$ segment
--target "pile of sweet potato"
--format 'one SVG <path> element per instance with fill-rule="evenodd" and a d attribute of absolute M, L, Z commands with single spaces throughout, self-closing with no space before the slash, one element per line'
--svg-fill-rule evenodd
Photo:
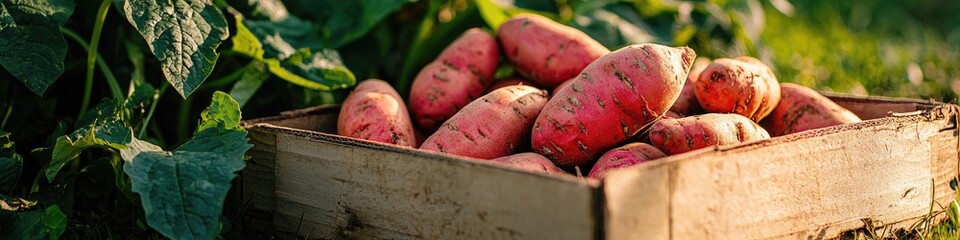
<path fill-rule="evenodd" d="M 503 23 L 496 34 L 480 29 L 470 29 L 449 45 L 436 59 L 421 70 L 413 82 L 407 104 L 388 83 L 378 80 L 362 81 L 343 103 L 338 124 L 339 135 L 496 162 L 528 171 L 565 174 L 576 173 L 599 179 L 611 170 L 711 146 L 738 144 L 812 129 L 860 121 L 857 116 L 811 89 L 793 84 L 780 84 L 773 72 L 765 63 L 752 57 L 720 58 L 712 61 L 697 57 L 693 49 L 645 43 L 631 45 L 611 51 L 582 32 L 538 15 L 520 14 Z M 492 77 L 501 61 L 509 62 L 519 75 L 497 81 Z"/>

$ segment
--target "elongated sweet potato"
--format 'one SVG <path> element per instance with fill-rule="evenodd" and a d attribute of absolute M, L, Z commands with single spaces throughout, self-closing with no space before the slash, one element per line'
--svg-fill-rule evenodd
<path fill-rule="evenodd" d="M 473 100 L 481 96 L 492 81 L 492 77 L 496 70 L 499 58 L 499 49 L 496 39 L 488 33 L 482 30 L 474 28 L 467 31 L 452 43 L 431 63 L 422 69 L 413 82 L 410 92 L 410 108 L 412 117 L 421 128 L 429 132 L 436 130 L 440 124 L 455 114 L 461 108 Z"/>
<path fill-rule="evenodd" d="M 779 83 L 769 67 L 755 58 L 743 56 L 735 59 L 723 58 L 717 59 L 712 63 L 699 75 L 699 79 L 695 83 L 695 95 L 700 105 L 706 112 L 717 113 L 736 113 L 747 117 L 756 122 L 768 115 L 777 105 L 780 100 L 781 96 Z"/>
<path fill-rule="evenodd" d="M 658 159 L 666 156 L 664 153 L 653 146 L 645 143 L 635 142 L 613 149 L 603 154 L 598 161 L 589 172 L 588 177 L 596 179 L 602 179 L 606 174 L 608 172 L 612 170 L 631 166 L 652 160 Z"/>
<path fill-rule="evenodd" d="M 817 92 L 807 87 L 790 83 L 781 83 L 782 98 L 775 110 L 768 116 L 761 121 L 761 125 L 773 136 L 779 136 L 807 130 L 849 123 L 860 122 L 861 120 L 858 116 Z"/>
<path fill-rule="evenodd" d="M 539 154 L 527 152 L 528 153 L 520 153 L 497 158 L 490 160 L 492 161 L 515 168 L 532 172 L 537 172 L 561 174 L 567 174 L 566 172 L 556 166 L 548 159 Z"/>
<path fill-rule="evenodd" d="M 581 31 L 564 25 L 542 16 L 531 14 L 519 14 L 500 25 L 498 36 L 508 60 L 514 64 L 517 71 L 527 78 L 544 87 L 552 88 L 580 73 L 585 67 L 598 58 L 610 52 L 607 48 Z"/>
<path fill-rule="evenodd" d="M 731 145 L 754 140 L 770 138 L 769 133 L 750 119 L 738 114 L 727 114 L 710 113 L 677 119 L 662 119 L 652 125 L 649 132 L 649 139 L 655 147 L 670 155 L 682 153 L 701 148 L 718 145 Z"/>
<path fill-rule="evenodd" d="M 390 84 L 381 80 L 369 79 L 358 84 L 355 89 L 344 101 L 339 114 L 337 127 L 339 135 L 404 146 L 415 147 L 417 143 L 415 137 L 414 129 L 409 117 L 407 109 L 402 99 Z"/>
<path fill-rule="evenodd" d="M 687 76 L 686 81 L 676 102 L 671 106 L 670 111 L 685 116 L 690 116 L 704 113 L 704 112 L 696 98 L 695 91 L 697 81 L 701 72 L 712 62 L 707 58 L 700 57 L 695 60 L 688 75 Z"/>
<path fill-rule="evenodd" d="M 529 86 L 515 85 L 498 89 L 470 103 L 448 120 L 432 135 L 425 140 L 420 149 L 442 152 L 463 156 L 484 159 L 491 159 L 512 154 L 519 148 L 525 145 L 534 121 L 547 101 L 546 91 Z"/>
<path fill-rule="evenodd" d="M 525 79 L 516 77 L 509 77 L 511 78 L 506 78 L 495 81 L 488 89 L 486 93 L 491 92 L 502 87 L 518 85 L 524 85 L 539 88 L 537 85 Z"/>
<path fill-rule="evenodd" d="M 653 44 L 635 44 L 616 50 L 592 63 L 579 74 L 568 87 L 561 89 L 546 105 L 535 123 L 532 135 L 532 147 L 536 152 L 545 156 L 562 168 L 570 169 L 576 166 L 587 165 L 599 154 L 619 145 L 635 135 L 653 121 L 662 117 L 674 102 L 679 94 L 692 62 L 696 55 L 692 49 L 685 47 L 676 48 Z"/>

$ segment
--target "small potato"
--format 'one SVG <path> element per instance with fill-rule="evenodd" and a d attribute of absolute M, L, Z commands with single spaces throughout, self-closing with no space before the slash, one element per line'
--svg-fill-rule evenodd
<path fill-rule="evenodd" d="M 546 91 L 529 86 L 515 85 L 500 88 L 470 103 L 448 120 L 433 134 L 425 140 L 420 149 L 447 153 L 457 155 L 482 159 L 490 159 L 510 155 L 526 145 L 534 121 L 547 101 Z"/>
<path fill-rule="evenodd" d="M 341 106 L 337 126 L 339 135 L 410 147 L 417 147 L 414 130 L 406 106 L 401 98 L 391 85 L 384 81 L 376 79 L 369 79 L 358 84 L 354 90 L 345 100 Z"/>
<path fill-rule="evenodd" d="M 423 68 L 414 80 L 410 90 L 410 110 L 415 123 L 427 132 L 433 132 L 445 121 L 470 102 L 483 95 L 488 86 L 491 82 L 499 61 L 499 46 L 495 38 L 488 32 L 475 28 L 466 31 L 446 48 L 434 61 Z"/>
<path fill-rule="evenodd" d="M 777 107 L 772 113 L 761 121 L 761 125 L 769 131 L 772 136 L 778 136 L 814 129 L 849 123 L 860 122 L 861 120 L 858 116 L 817 92 L 807 87 L 790 83 L 781 83 L 782 98 Z"/>
<path fill-rule="evenodd" d="M 539 172 L 555 174 L 567 174 L 566 172 L 556 166 L 548 159 L 539 154 L 527 152 L 529 153 L 520 153 L 493 159 L 491 161 L 506 165 L 510 167 L 532 172 Z"/>
<path fill-rule="evenodd" d="M 712 113 L 736 113 L 747 117 L 756 122 L 768 115 L 777 105 L 781 97 L 780 86 L 771 69 L 760 61 L 754 58 L 745 56 L 734 59 L 724 58 L 717 59 L 703 70 L 695 84 L 695 93 L 697 100 L 704 111 Z"/>
<path fill-rule="evenodd" d="M 670 111 L 679 114 L 686 116 L 696 115 L 704 113 L 704 112 L 696 98 L 695 92 L 696 82 L 702 72 L 711 62 L 708 58 L 699 57 L 694 61 L 690 71 L 687 76 L 686 81 L 676 102 L 671 106 Z"/>
<path fill-rule="evenodd" d="M 591 170 L 588 175 L 589 178 L 602 179 L 610 171 L 616 169 L 623 168 L 649 161 L 661 158 L 666 156 L 664 153 L 653 146 L 645 143 L 635 142 L 611 150 L 602 155 L 598 161 Z"/>
<path fill-rule="evenodd" d="M 722 114 L 710 113 L 677 119 L 662 119 L 652 125 L 649 132 L 649 139 L 654 146 L 669 155 L 673 155 L 711 146 L 722 145 L 732 145 L 755 140 L 771 138 L 769 133 L 750 119 L 738 114 Z"/>
<path fill-rule="evenodd" d="M 564 81 L 576 77 L 587 65 L 611 51 L 580 30 L 558 23 L 548 18 L 533 14 L 518 14 L 502 24 L 499 29 L 498 36 L 508 60 L 515 65 L 517 72 L 541 86 L 552 89 Z"/>

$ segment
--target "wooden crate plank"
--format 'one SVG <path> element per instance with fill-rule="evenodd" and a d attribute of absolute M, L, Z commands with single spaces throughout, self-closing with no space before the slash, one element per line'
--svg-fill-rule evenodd
<path fill-rule="evenodd" d="M 597 182 L 580 181 L 572 177 L 558 177 L 527 173 L 469 160 L 456 159 L 423 152 L 311 133 L 280 134 L 277 141 L 277 219 L 274 224 L 278 231 L 313 236 L 317 238 L 398 238 L 515 239 L 593 239 L 598 233 L 596 227 L 596 198 L 599 193 Z"/>
<path fill-rule="evenodd" d="M 268 131 L 258 130 L 249 130 L 248 135 L 253 146 L 246 154 L 250 159 L 246 161 L 246 165 L 240 175 L 241 191 L 241 202 L 244 206 L 243 213 L 245 217 L 246 225 L 258 232 L 264 233 L 268 233 L 272 232 L 275 201 L 274 194 L 275 183 L 274 178 L 274 164 L 276 157 L 276 134 Z"/>
<path fill-rule="evenodd" d="M 845 231 L 862 227 L 862 217 L 885 223 L 895 223 L 927 214 L 932 192 L 939 194 L 937 200 L 954 193 L 942 185 L 951 180 L 942 176 L 956 176 L 956 171 L 943 171 L 941 166 L 952 160 L 956 163 L 956 156 L 941 159 L 946 155 L 957 151 L 944 148 L 938 141 L 956 143 L 955 130 L 943 130 L 952 126 L 941 114 L 885 119 L 829 129 L 823 129 L 716 150 L 706 149 L 679 155 L 611 174 L 604 182 L 607 204 L 638 207 L 613 214 L 608 213 L 606 220 L 607 234 L 614 240 L 646 233 L 644 228 L 629 228 L 619 221 L 662 222 L 663 215 L 661 206 L 641 203 L 646 199 L 636 197 L 644 194 L 659 195 L 664 191 L 669 191 L 669 237 L 675 239 L 731 238 L 736 239 L 779 238 L 815 238 L 834 237 Z M 663 174 L 665 168 L 670 182 L 666 184 L 649 180 Z M 945 114 L 957 114 L 951 107 Z M 937 184 L 931 187 L 931 179 Z"/>

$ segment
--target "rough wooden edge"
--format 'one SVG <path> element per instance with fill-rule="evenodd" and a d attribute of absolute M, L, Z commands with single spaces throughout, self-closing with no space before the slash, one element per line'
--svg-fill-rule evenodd
<path fill-rule="evenodd" d="M 244 212 L 244 224 L 257 233 L 267 234 L 272 233 L 273 218 L 275 210 L 275 197 L 274 193 L 275 183 L 275 178 L 274 174 L 276 154 L 276 134 L 270 132 L 256 131 L 248 131 L 248 137 L 250 137 L 253 147 L 245 154 L 251 158 L 246 162 L 246 166 L 241 172 L 239 176 L 239 186 L 241 194 L 242 211 Z"/>

